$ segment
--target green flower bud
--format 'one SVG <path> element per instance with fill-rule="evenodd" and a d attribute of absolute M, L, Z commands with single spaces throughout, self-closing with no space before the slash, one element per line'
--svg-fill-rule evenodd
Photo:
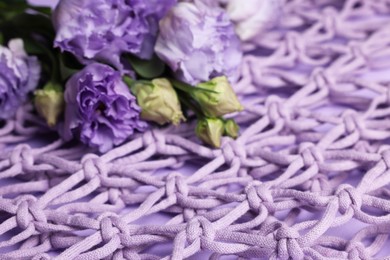
<path fill-rule="evenodd" d="M 239 132 L 240 128 L 236 122 L 232 119 L 228 119 L 230 120 L 225 121 L 224 128 L 224 135 L 227 136 L 231 137 L 231 138 L 235 139 L 239 136 Z"/>
<path fill-rule="evenodd" d="M 222 77 L 217 77 L 208 82 L 199 84 L 191 93 L 191 95 L 200 105 L 205 115 L 209 117 L 220 117 L 227 114 L 235 112 L 242 111 L 243 107 L 240 103 L 233 89 L 225 76 L 220 76 Z"/>
<path fill-rule="evenodd" d="M 64 108 L 64 95 L 62 89 L 52 85 L 48 85 L 43 89 L 34 91 L 35 97 L 34 101 L 35 107 L 38 113 L 46 120 L 47 124 L 51 127 L 55 126 L 57 124 L 58 118 L 63 112 Z"/>
<path fill-rule="evenodd" d="M 167 123 L 171 123 L 175 125 L 179 125 L 180 121 L 185 119 L 183 115 L 178 97 L 176 92 L 169 81 L 169 80 L 162 78 L 158 78 L 160 79 L 155 79 L 150 82 L 136 82 L 132 84 L 131 89 L 137 99 L 138 105 L 142 108 L 141 117 L 142 119 L 152 121 L 157 123 L 163 125 Z"/>
<path fill-rule="evenodd" d="M 221 137 L 224 131 L 224 121 L 218 118 L 203 118 L 198 121 L 196 128 L 196 134 L 203 142 L 216 148 L 219 148 L 221 144 Z"/>

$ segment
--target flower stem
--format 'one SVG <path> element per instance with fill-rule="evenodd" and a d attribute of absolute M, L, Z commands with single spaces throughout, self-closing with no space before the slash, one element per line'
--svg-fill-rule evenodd
<path fill-rule="evenodd" d="M 194 112 L 197 118 L 203 118 L 205 117 L 202 111 L 197 105 L 198 104 L 194 103 L 190 96 L 186 93 L 182 91 L 181 90 L 178 94 L 179 99 L 182 104 Z"/>
<path fill-rule="evenodd" d="M 170 79 L 171 82 L 174 87 L 182 91 L 183 92 L 190 94 L 194 91 L 194 87 L 190 85 L 180 81 L 174 79 Z"/>
<path fill-rule="evenodd" d="M 135 80 L 130 77 L 126 75 L 124 77 L 123 75 L 123 79 L 122 77 L 124 83 L 126 83 L 129 88 L 133 87 L 131 86 L 137 81 Z"/>

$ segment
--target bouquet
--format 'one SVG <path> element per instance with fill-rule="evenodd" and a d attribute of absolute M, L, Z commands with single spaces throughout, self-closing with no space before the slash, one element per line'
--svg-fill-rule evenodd
<path fill-rule="evenodd" d="M 221 136 L 239 137 L 239 125 L 228 115 L 244 110 L 234 91 L 234 85 L 239 78 L 243 42 L 252 40 L 272 19 L 265 14 L 275 7 L 275 1 L 246 0 L 243 6 L 239 0 L 230 2 L 201 0 L 187 1 L 165 0 L 61 0 L 54 10 L 30 5 L 22 0 L 12 1 L 0 0 L 0 7 L 7 12 L 0 12 L 0 116 L 0 120 L 6 120 L 14 116 L 16 110 L 26 102 L 33 102 L 36 113 L 41 116 L 47 126 L 55 131 L 65 140 L 77 140 L 103 153 L 131 138 L 134 134 L 143 132 L 147 129 L 171 124 L 178 125 L 187 121 L 197 120 L 195 131 L 199 139 L 210 146 L 217 147 L 221 146 Z M 253 15 L 253 5 L 264 11 L 264 15 Z"/>

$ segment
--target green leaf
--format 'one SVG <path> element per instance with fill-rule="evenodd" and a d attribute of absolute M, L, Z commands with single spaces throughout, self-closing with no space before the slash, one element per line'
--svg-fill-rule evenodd
<path fill-rule="evenodd" d="M 46 76 L 51 78 L 52 81 L 61 81 L 60 75 L 61 71 L 60 70 L 59 63 L 52 48 L 41 43 L 29 37 L 23 37 L 24 42 L 24 46 L 27 53 L 37 56 L 41 62 L 43 68 L 43 72 Z"/>
<path fill-rule="evenodd" d="M 55 36 L 55 32 L 49 16 L 36 13 L 20 13 L 16 15 L 0 24 L 0 30 L 3 34 L 4 38 L 6 42 L 14 38 L 19 38 L 23 39 L 26 52 L 39 58 L 42 66 L 42 78 L 50 78 L 51 81 L 56 81 L 61 82 L 61 70 L 59 60 L 55 54 L 56 50 L 52 46 Z"/>
<path fill-rule="evenodd" d="M 128 76 L 125 75 L 122 79 L 124 83 L 125 82 L 127 86 L 131 89 L 131 87 L 138 81 L 136 81 Z"/>
<path fill-rule="evenodd" d="M 7 10 L 5 11 L 1 11 L 0 14 L 0 21 L 2 21 L 10 19 L 16 15 L 24 12 L 28 7 L 28 3 L 24 0 L 11 0 L 13 1 L 7 0 L 0 0 L 0 10 Z"/>
<path fill-rule="evenodd" d="M 30 5 L 29 8 L 30 9 L 42 14 L 46 15 L 51 16 L 52 12 L 51 8 L 47 7 L 33 6 Z"/>
<path fill-rule="evenodd" d="M 60 76 L 62 81 L 66 80 L 75 73 L 81 70 L 84 66 L 71 54 L 67 52 L 62 53 L 58 50 L 56 50 L 57 58 L 58 56 L 59 64 Z"/>
<path fill-rule="evenodd" d="M 60 60 L 63 65 L 71 69 L 78 70 L 80 70 L 85 66 L 81 64 L 74 55 L 68 52 L 60 52 L 57 48 L 57 52 L 60 57 Z"/>
<path fill-rule="evenodd" d="M 47 52 L 43 49 L 45 48 L 39 44 L 35 41 L 29 38 L 24 38 L 24 47 L 27 53 L 34 55 L 46 54 L 45 53 Z"/>
<path fill-rule="evenodd" d="M 182 91 L 191 94 L 195 92 L 204 92 L 215 93 L 219 93 L 216 91 L 212 90 L 203 88 L 199 85 L 195 86 L 190 85 L 184 82 L 173 79 L 170 79 L 171 82 L 174 87 L 181 90 Z"/>
<path fill-rule="evenodd" d="M 165 65 L 155 54 L 151 60 L 143 60 L 138 58 L 134 56 L 129 56 L 128 59 L 130 63 L 134 69 L 137 74 L 144 78 L 148 79 L 152 79 L 160 76 L 164 73 L 165 69 Z"/>
<path fill-rule="evenodd" d="M 60 68 L 61 80 L 66 80 L 71 76 L 80 70 L 81 69 L 75 68 L 77 67 L 73 65 L 75 64 L 68 65 L 67 61 L 64 55 L 60 54 L 59 58 L 60 62 L 59 64 Z"/>
<path fill-rule="evenodd" d="M 0 0 L 0 7 L 3 8 L 7 8 L 7 11 L 14 10 L 22 10 L 28 7 L 28 4 L 26 0 Z"/>
<path fill-rule="evenodd" d="M 181 81 L 176 80 L 174 79 L 170 79 L 170 81 L 174 87 L 182 91 L 187 93 L 191 93 L 194 89 L 194 87 L 188 84 Z"/>
<path fill-rule="evenodd" d="M 22 13 L 16 14 L 11 17 L 6 18 L 2 17 L 0 11 L 0 29 L 4 34 L 5 39 L 10 40 L 8 39 L 15 38 L 32 37 L 37 35 L 48 43 L 52 46 L 55 36 L 55 31 L 50 18 L 48 16 L 36 13 L 37 14 Z M 2 12 L 5 13 L 9 12 Z"/>
<path fill-rule="evenodd" d="M 0 31 L 0 45 L 4 45 L 5 41 L 4 43 L 4 37 L 2 33 Z"/>
<path fill-rule="evenodd" d="M 11 2 L 10 4 L 11 1 L 9 0 L 0 0 L 0 4 L 8 5 L 19 4 L 27 4 L 26 0 L 12 0 L 12 4 Z"/>

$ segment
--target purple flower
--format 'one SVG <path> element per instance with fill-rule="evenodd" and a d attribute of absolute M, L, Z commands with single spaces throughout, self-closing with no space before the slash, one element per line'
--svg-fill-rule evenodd
<path fill-rule="evenodd" d="M 195 0 L 193 3 L 182 2 L 173 7 L 166 17 L 160 21 L 160 33 L 156 43 L 155 50 L 158 56 L 169 65 L 179 79 L 193 85 L 207 81 L 218 76 L 227 76 L 231 83 L 238 79 L 238 70 L 242 57 L 242 53 L 239 40 L 234 30 L 234 27 L 224 10 L 215 5 L 209 5 L 202 1 Z"/>
<path fill-rule="evenodd" d="M 57 31 L 55 42 L 55 47 L 60 47 L 62 51 L 68 51 L 74 54 L 83 61 L 87 59 L 100 60 L 107 62 L 117 67 L 120 67 L 120 55 L 125 52 L 133 54 L 143 59 L 148 59 L 152 57 L 153 51 L 158 30 L 158 22 L 175 3 L 177 0 L 65 0 L 61 0 L 54 13 L 53 21 Z"/>
<path fill-rule="evenodd" d="M 36 88 L 40 78 L 41 67 L 36 57 L 28 56 L 24 50 L 23 41 L 19 39 L 14 39 L 9 42 L 9 48 L 0 45 L 0 119 L 8 119 L 14 115 L 18 107 L 22 105 L 26 100 L 29 93 Z"/>
<path fill-rule="evenodd" d="M 137 104 L 135 98 L 130 92 L 129 88 L 122 80 L 120 73 L 111 68 L 110 66 L 97 63 L 92 63 L 79 72 L 73 75 L 68 81 L 66 85 L 65 96 L 66 109 L 65 110 L 65 119 L 63 136 L 65 140 L 69 140 L 76 136 L 84 143 L 92 147 L 97 147 L 101 152 L 105 152 L 111 149 L 112 147 L 120 144 L 130 137 L 136 130 L 143 131 L 147 128 L 147 124 L 139 119 L 141 110 Z"/>

